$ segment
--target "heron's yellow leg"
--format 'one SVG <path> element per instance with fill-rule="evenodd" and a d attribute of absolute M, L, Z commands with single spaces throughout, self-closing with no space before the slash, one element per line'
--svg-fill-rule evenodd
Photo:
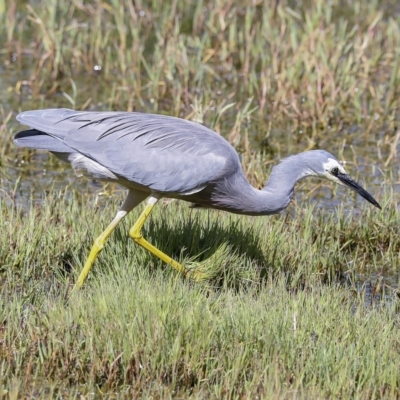
<path fill-rule="evenodd" d="M 86 279 L 93 265 L 93 264 L 97 257 L 99 252 L 103 249 L 105 243 L 109 237 L 121 220 L 125 217 L 126 213 L 125 211 L 120 211 L 111 223 L 101 235 L 96 238 L 83 268 L 74 286 L 73 291 L 81 287 Z"/>
<path fill-rule="evenodd" d="M 148 203 L 142 213 L 137 220 L 130 230 L 129 234 L 135 242 L 171 266 L 179 272 L 186 275 L 189 271 L 179 263 L 161 251 L 144 239 L 141 233 L 141 230 L 145 222 L 152 210 L 158 199 L 154 197 L 150 197 Z"/>
<path fill-rule="evenodd" d="M 72 291 L 74 291 L 82 286 L 88 275 L 99 253 L 103 248 L 106 241 L 122 219 L 135 207 L 147 197 L 149 197 L 147 193 L 137 191 L 130 189 L 128 195 L 124 203 L 121 208 L 118 212 L 113 220 L 110 224 L 102 234 L 96 238 L 83 268 L 76 282 Z"/>

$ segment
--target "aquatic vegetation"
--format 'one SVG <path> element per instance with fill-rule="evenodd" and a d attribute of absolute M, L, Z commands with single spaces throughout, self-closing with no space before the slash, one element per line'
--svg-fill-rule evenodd
<path fill-rule="evenodd" d="M 10 1 L 0 0 L 0 229 L 0 396 L 11 398 L 125 398 L 333 398 L 396 398 L 400 397 L 399 296 L 400 234 L 398 134 L 400 73 L 399 68 L 399 10 L 395 1 L 378 1 L 250 1 L 218 0 L 213 2 L 181 0 L 173 1 Z M 312 148 L 325 148 L 345 161 L 349 172 L 360 175 L 384 209 L 380 212 L 364 205 L 346 191 L 323 182 L 300 183 L 296 197 L 285 215 L 266 218 L 240 217 L 216 211 L 194 210 L 179 201 L 165 201 L 145 227 L 146 238 L 182 263 L 203 262 L 213 277 L 199 285 L 184 279 L 132 242 L 127 232 L 139 209 L 117 228 L 83 289 L 66 304 L 71 283 L 75 280 L 93 240 L 109 222 L 124 196 L 119 187 L 79 179 L 55 158 L 42 153 L 13 147 L 11 137 L 19 127 L 14 117 L 21 110 L 54 106 L 81 109 L 141 110 L 179 116 L 203 123 L 225 136 L 241 153 L 244 170 L 251 183 L 261 187 L 273 164 L 286 155 Z"/>

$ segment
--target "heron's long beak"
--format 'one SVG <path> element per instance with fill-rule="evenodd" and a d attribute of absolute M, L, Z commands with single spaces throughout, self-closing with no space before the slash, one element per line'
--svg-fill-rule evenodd
<path fill-rule="evenodd" d="M 349 175 L 340 173 L 338 173 L 337 177 L 343 184 L 359 194 L 361 196 L 369 202 L 378 208 L 381 209 L 381 207 L 371 194 L 370 194 L 360 185 L 352 179 L 351 179 Z"/>

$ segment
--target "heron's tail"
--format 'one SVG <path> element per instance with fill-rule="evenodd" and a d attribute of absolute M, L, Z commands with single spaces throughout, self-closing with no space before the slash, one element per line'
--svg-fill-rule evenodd
<path fill-rule="evenodd" d="M 54 152 L 71 153 L 71 148 L 64 144 L 63 140 L 68 131 L 71 127 L 69 123 L 58 124 L 61 122 L 75 114 L 80 113 L 73 110 L 65 109 L 47 109 L 43 110 L 35 110 L 22 112 L 17 116 L 17 120 L 22 124 L 28 126 L 32 129 L 21 131 L 14 136 L 14 143 L 18 146 L 39 149 L 43 149 Z"/>
<path fill-rule="evenodd" d="M 54 152 L 64 152 L 69 153 L 73 150 L 66 145 L 59 139 L 42 132 L 35 129 L 31 129 L 29 130 L 21 131 L 15 135 L 13 140 L 16 145 L 20 147 L 25 147 L 39 149 L 43 149 Z"/>

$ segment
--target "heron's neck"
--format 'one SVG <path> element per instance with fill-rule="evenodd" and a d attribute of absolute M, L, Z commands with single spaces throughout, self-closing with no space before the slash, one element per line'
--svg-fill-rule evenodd
<path fill-rule="evenodd" d="M 227 181 L 221 181 L 215 187 L 212 196 L 212 207 L 227 210 L 235 213 L 251 215 L 264 215 L 277 214 L 286 208 L 292 199 L 296 182 L 306 176 L 315 174 L 310 170 L 300 154 L 298 155 L 289 157 L 273 168 L 267 184 L 260 190 L 255 189 L 247 182 L 242 171 L 239 171 Z"/>
<path fill-rule="evenodd" d="M 303 152 L 285 159 L 273 168 L 270 176 L 266 184 L 261 191 L 266 203 L 273 213 L 278 213 L 287 207 L 292 199 L 296 183 L 303 178 L 315 174 L 308 166 L 303 157 Z"/>

